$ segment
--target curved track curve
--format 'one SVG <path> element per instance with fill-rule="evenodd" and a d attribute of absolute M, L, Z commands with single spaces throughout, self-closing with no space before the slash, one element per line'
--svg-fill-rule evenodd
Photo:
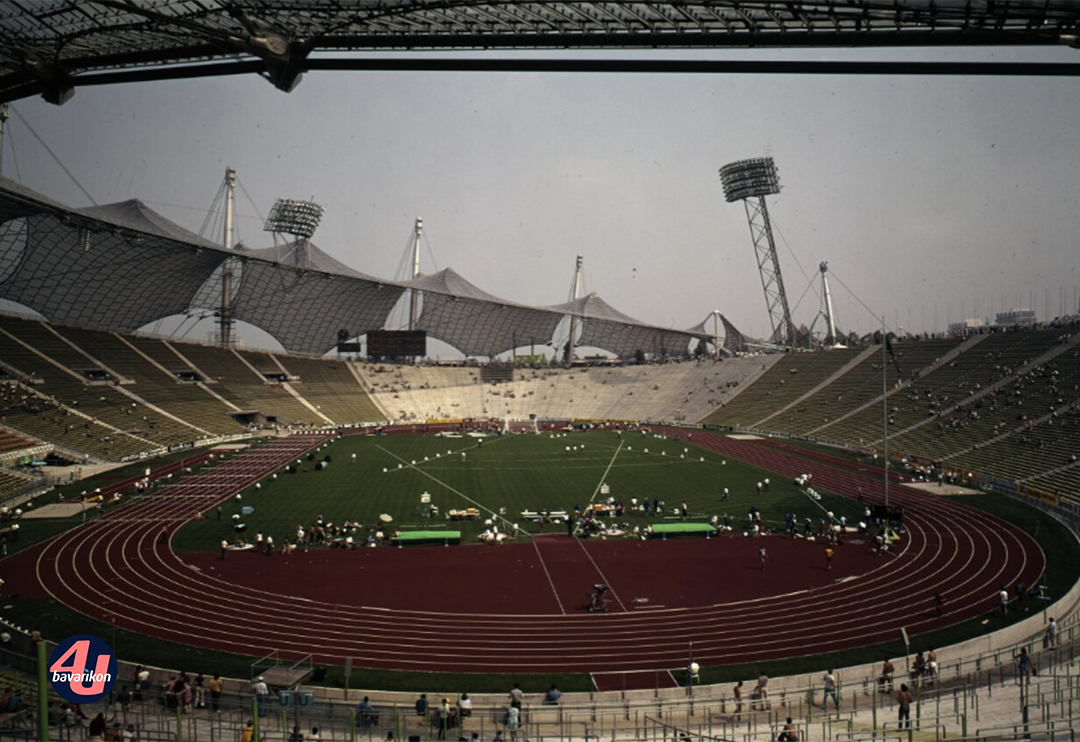
<path fill-rule="evenodd" d="M 259 656 L 276 649 L 284 657 L 314 656 L 319 663 L 343 663 L 348 656 L 367 667 L 454 672 L 603 672 L 681 668 L 692 640 L 696 661 L 709 665 L 744 663 L 836 651 L 894 640 L 901 625 L 915 635 L 995 609 L 999 588 L 1022 580 L 1031 586 L 1046 566 L 1039 545 L 1014 526 L 980 511 L 896 486 L 889 501 L 904 505 L 908 533 L 895 557 L 862 574 L 825 587 L 728 603 L 633 613 L 538 615 L 441 613 L 333 604 L 222 581 L 184 562 L 170 547 L 168 537 L 184 522 L 329 438 L 324 435 L 299 435 L 274 442 L 101 517 L 34 548 L 36 577 L 51 596 L 77 611 L 133 631 L 176 642 Z M 868 503 L 881 500 L 882 482 L 796 456 L 782 449 L 699 433 L 692 442 L 783 476 L 812 472 L 816 487 L 851 498 L 861 490 Z M 946 596 L 948 621 L 937 620 L 925 610 L 937 590 Z"/>

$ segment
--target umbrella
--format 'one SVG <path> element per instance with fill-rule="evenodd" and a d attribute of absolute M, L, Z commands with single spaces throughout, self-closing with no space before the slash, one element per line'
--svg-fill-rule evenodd
<path fill-rule="evenodd" d="M 389 523 L 393 521 L 393 519 L 391 515 L 384 513 L 379 516 L 379 520 L 383 523 Z"/>

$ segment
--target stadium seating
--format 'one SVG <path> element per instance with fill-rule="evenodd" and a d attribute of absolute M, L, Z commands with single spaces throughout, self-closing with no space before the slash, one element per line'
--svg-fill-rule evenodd
<path fill-rule="evenodd" d="M 880 399 L 883 389 L 883 377 L 886 388 L 891 389 L 900 381 L 908 381 L 916 373 L 959 344 L 959 340 L 898 341 L 893 343 L 893 357 L 883 357 L 881 344 L 873 347 L 877 350 L 859 364 L 792 408 L 765 422 L 770 430 L 802 435 L 833 422 L 838 415 L 875 399 Z"/>
<path fill-rule="evenodd" d="M 12 453 L 33 448 L 39 444 L 35 441 L 25 437 L 0 428 L 0 455 Z"/>
<path fill-rule="evenodd" d="M 0 423 L 78 456 L 117 459 L 205 437 L 243 432 L 233 413 L 255 410 L 286 425 L 326 425 L 470 418 L 658 420 L 750 428 L 862 446 L 878 444 L 882 432 L 881 378 L 888 384 L 890 450 L 943 462 L 949 467 L 1020 482 L 1039 491 L 1074 493 L 1079 473 L 1072 457 L 1080 456 L 1080 340 L 1059 328 L 987 333 L 964 341 L 945 339 L 895 341 L 891 357 L 861 347 L 821 352 L 642 365 L 515 368 L 497 367 L 484 375 L 479 367 L 379 364 L 279 354 L 69 328 L 17 317 L 0 316 L 0 354 L 7 369 L 0 384 Z"/>
<path fill-rule="evenodd" d="M 57 328 L 70 340 L 97 358 L 107 358 L 110 368 L 135 383 L 124 387 L 142 399 L 196 427 L 201 434 L 228 434 L 242 432 L 243 426 L 227 415 L 222 404 L 195 384 L 181 381 L 168 367 L 156 365 L 118 336 L 108 333 L 83 330 L 73 331 L 63 328 Z"/>
<path fill-rule="evenodd" d="M 191 343 L 174 342 L 173 347 L 209 381 L 213 391 L 230 402 L 241 410 L 255 410 L 275 418 L 281 424 L 324 425 L 329 423 L 313 410 L 300 402 L 280 384 L 270 383 L 233 351 Z M 253 359 L 259 364 L 255 368 L 278 369 L 264 354 L 246 353 L 244 358 Z"/>
<path fill-rule="evenodd" d="M 101 458 L 116 459 L 153 448 L 150 442 L 124 435 L 91 419 L 79 415 L 69 408 L 62 406 L 47 396 L 41 396 L 27 387 L 17 383 L 0 383 L 0 423 L 4 424 L 79 455 L 85 454 Z M 0 352 L 4 352 L 4 338 L 0 336 Z"/>
<path fill-rule="evenodd" d="M 33 481 L 28 478 L 13 473 L 0 467 L 0 499 L 14 495 L 26 488 Z"/>
<path fill-rule="evenodd" d="M 961 429 L 966 425 L 950 426 L 954 413 L 949 413 L 950 409 L 995 383 L 1007 379 L 1020 368 L 1040 356 L 1053 345 L 1054 332 L 1049 331 L 995 333 L 953 362 L 917 381 L 901 395 L 892 399 L 889 406 L 890 428 L 897 437 L 893 440 L 901 447 L 921 450 L 933 458 L 947 451 L 947 447 L 935 445 L 935 439 L 946 437 L 950 428 Z M 945 419 L 940 419 L 941 413 L 948 413 Z"/>
<path fill-rule="evenodd" d="M 390 419 L 403 421 L 442 418 L 489 417 L 527 419 L 531 414 L 543 418 L 612 419 L 636 420 L 653 419 L 693 422 L 740 391 L 762 368 L 776 362 L 775 357 L 731 359 L 718 363 L 711 361 L 635 366 L 515 369 L 511 380 L 482 383 L 478 368 L 451 368 L 358 364 L 358 370 L 373 397 L 389 414 Z"/>
<path fill-rule="evenodd" d="M 1022 435 L 1022 429 L 1031 423 L 1067 405 L 1068 390 L 1076 389 L 1080 383 L 1080 352 L 1070 351 L 1027 372 L 1010 378 L 998 387 L 972 401 L 965 403 L 934 425 L 936 435 L 922 446 L 936 457 L 946 459 L 961 457 L 999 436 L 1019 432 L 1021 441 L 1029 436 Z"/>
<path fill-rule="evenodd" d="M 81 411 L 106 424 L 157 445 L 150 448 L 190 441 L 196 432 L 190 426 L 148 408 L 123 393 L 124 387 L 113 383 L 118 379 L 92 376 L 107 368 L 71 345 L 54 328 L 38 322 L 5 319 L 3 326 L 12 337 L 0 334 L 0 352 L 22 371 L 35 374 L 45 381 L 36 389 L 52 396 L 65 405 Z"/>
<path fill-rule="evenodd" d="M 273 356 L 290 374 L 300 380 L 292 385 L 305 399 L 334 421 L 342 424 L 385 421 L 386 417 L 362 388 L 358 379 L 350 370 L 348 362 L 281 355 Z"/>
<path fill-rule="evenodd" d="M 862 349 L 844 349 L 817 353 L 794 353 L 785 355 L 752 385 L 733 400 L 706 417 L 701 422 L 714 425 L 753 427 L 777 410 L 792 402 L 841 369 L 859 353 Z"/>

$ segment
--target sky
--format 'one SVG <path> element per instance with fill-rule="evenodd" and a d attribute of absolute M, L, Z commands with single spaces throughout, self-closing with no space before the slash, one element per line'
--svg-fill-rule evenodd
<path fill-rule="evenodd" d="M 768 336 L 769 321 L 744 209 L 725 202 L 717 170 L 731 161 L 768 155 L 775 159 L 784 189 L 767 200 L 795 324 L 812 323 L 820 307 L 817 265 L 828 260 L 840 329 L 866 334 L 881 323 L 910 332 L 941 331 L 962 317 L 988 316 L 1006 306 L 1034 307 L 1040 319 L 1075 311 L 1080 275 L 1080 80 L 1063 78 L 766 75 L 310 72 L 292 94 L 284 94 L 256 75 L 83 88 L 62 108 L 29 98 L 13 105 L 98 203 L 137 198 L 193 231 L 199 231 L 228 166 L 233 166 L 246 193 L 237 193 L 239 239 L 254 247 L 273 244 L 257 213 L 267 214 L 275 198 L 313 199 L 327 208 L 314 242 L 336 258 L 370 275 L 394 279 L 410 244 L 415 216 L 425 218 L 424 273 L 450 267 L 484 290 L 519 303 L 554 304 L 568 300 L 576 254 L 584 257 L 585 286 L 619 310 L 650 324 L 687 329 L 718 309 L 747 335 Z M 1065 47 L 1040 49 L 668 52 L 667 58 L 943 60 L 1079 62 L 1080 51 Z M 52 198 L 79 207 L 89 202 L 17 117 L 4 130 L 3 173 Z"/>

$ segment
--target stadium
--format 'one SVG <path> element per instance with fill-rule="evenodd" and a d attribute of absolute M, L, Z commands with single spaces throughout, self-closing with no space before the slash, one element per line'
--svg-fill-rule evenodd
<path fill-rule="evenodd" d="M 333 75 L 542 75 L 572 111 L 647 118 L 647 103 L 605 111 L 603 86 L 579 86 L 569 74 L 647 76 L 657 101 L 685 97 L 684 79 L 716 76 L 983 76 L 1022 96 L 1050 79 L 1055 92 L 1072 90 L 1080 13 L 1070 3 L 363 3 L 46 2 L 0 9 L 0 739 L 1057 739 L 1075 733 L 1080 677 L 1080 307 L 1075 296 L 1075 176 L 1050 142 L 1075 141 L 1075 105 L 1049 106 L 1030 156 L 982 154 L 1003 182 L 981 201 L 921 183 L 927 199 L 953 198 L 940 220 L 900 221 L 868 240 L 876 216 L 842 182 L 926 165 L 911 145 L 910 163 L 808 172 L 784 142 L 774 158 L 730 143 L 636 163 L 636 128 L 608 135 L 624 159 L 602 160 L 604 151 L 590 122 L 525 103 L 537 88 L 504 89 L 507 117 L 528 132 L 498 140 L 473 102 L 491 92 L 472 77 L 438 119 L 451 135 L 419 143 L 400 93 L 383 89 L 364 102 L 381 129 L 359 144 L 303 118 L 257 117 L 329 148 L 296 173 L 252 157 L 252 175 L 227 167 L 210 209 L 187 208 L 226 152 L 176 119 L 191 94 L 326 113 L 364 108 Z M 79 705 L 46 679 L 72 638 L 90 635 L 112 647 L 117 684 L 104 697 Z M 724 221 L 725 277 L 650 228 L 682 236 L 694 199 L 664 201 L 684 172 L 708 170 L 709 229 Z M 120 136 L 142 132 L 174 146 L 112 143 L 106 129 L 41 135 L 21 110 L 64 128 L 96 111 L 138 120 Z M 408 181 L 430 203 L 449 203 L 410 226 L 393 278 L 400 219 L 377 189 Z M 471 250 L 451 251 L 457 263 L 439 269 L 428 236 L 486 218 Z M 818 200 L 839 200 L 840 225 L 816 242 Z M 806 273 L 804 244 L 854 243 Z M 287 151 L 292 140 L 256 130 L 233 146 Z M 518 205 L 564 208 L 541 237 Z M 567 150 L 602 147 L 548 162 L 554 150 L 529 149 L 544 127 Z M 786 56 L 792 50 L 857 48 L 848 62 Z M 339 109 L 302 96 L 340 84 L 349 106 Z M 698 54 L 756 47 L 785 51 L 776 58 Z M 346 175 L 354 149 L 365 154 L 373 178 Z M 441 150 L 453 153 L 411 181 L 404 173 Z M 1021 182 L 1032 189 L 1029 209 L 1005 206 Z M 1028 301 L 1002 274 L 1044 271 L 1023 285 Z M 946 53 L 1009 50 L 1003 62 Z M 349 251 L 347 235 L 365 222 L 364 250 Z M 477 184 L 471 159 L 483 159 L 491 183 Z M 148 163 L 123 186 L 129 156 Z M 404 159 L 400 171 L 379 158 L 381 149 Z M 876 50 L 915 49 L 888 62 Z M 658 178 L 664 187 L 645 191 L 638 178 Z"/>

